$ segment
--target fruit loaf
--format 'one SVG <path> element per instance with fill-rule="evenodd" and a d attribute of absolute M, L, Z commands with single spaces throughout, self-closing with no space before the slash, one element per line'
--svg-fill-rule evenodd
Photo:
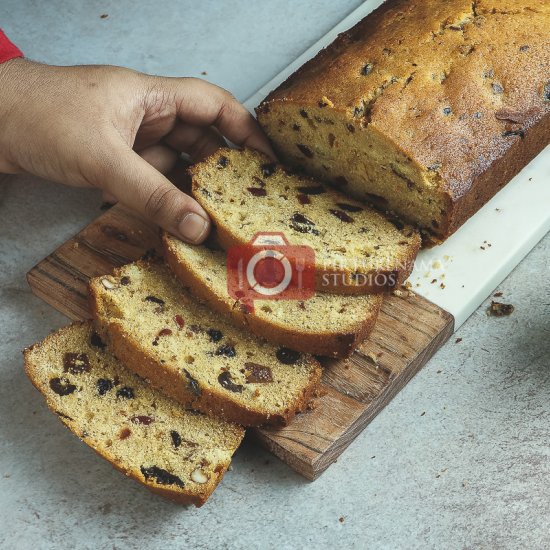
<path fill-rule="evenodd" d="M 241 325 L 274 343 L 287 346 L 298 351 L 333 357 L 348 357 L 361 341 L 365 339 L 373 328 L 383 299 L 382 295 L 348 296 L 319 293 L 307 300 L 255 300 L 253 311 L 247 304 L 236 302 L 229 294 L 227 288 L 226 253 L 210 241 L 206 246 L 192 246 L 166 233 L 163 236 L 164 255 L 167 262 L 180 281 L 216 310 L 232 317 Z"/>
<path fill-rule="evenodd" d="M 90 286 L 91 307 L 98 331 L 121 361 L 156 387 L 186 406 L 225 420 L 248 426 L 256 426 L 264 424 L 286 424 L 297 412 L 306 408 L 319 382 L 321 371 L 319 363 L 312 357 L 285 347 L 276 347 L 237 328 L 229 321 L 214 313 L 189 294 L 164 264 L 139 262 L 117 269 L 113 275 L 92 279 Z"/>
<path fill-rule="evenodd" d="M 314 250 L 318 291 L 346 294 L 366 294 L 390 290 L 403 283 L 410 273 L 420 245 L 420 235 L 411 227 L 394 220 L 389 220 L 374 210 L 312 179 L 290 173 L 282 167 L 270 162 L 266 156 L 254 150 L 220 149 L 208 159 L 191 167 L 193 195 L 215 222 L 220 243 L 226 249 L 234 245 L 247 245 L 257 232 L 266 231 L 284 233 L 290 244 L 308 246 Z"/>
<path fill-rule="evenodd" d="M 34 385 L 44 396 L 49 407 L 74 434 L 126 475 L 138 481 L 154 492 L 178 502 L 202 505 L 214 490 L 228 468 L 232 456 L 244 436 L 244 431 L 240 426 L 223 422 L 183 408 L 180 404 L 152 389 L 140 378 L 123 367 L 118 360 L 105 349 L 105 344 L 93 329 L 91 322 L 73 324 L 49 335 L 45 340 L 24 351 L 26 372 Z"/>
<path fill-rule="evenodd" d="M 469 218 L 541 150 L 550 142 L 550 51 L 548 35 L 550 26 L 550 1 L 541 0 L 389 0 L 295 72 L 257 107 L 258 118 L 282 161 L 341 187 L 345 192 L 378 205 L 421 227 L 429 241 L 443 241 Z"/>

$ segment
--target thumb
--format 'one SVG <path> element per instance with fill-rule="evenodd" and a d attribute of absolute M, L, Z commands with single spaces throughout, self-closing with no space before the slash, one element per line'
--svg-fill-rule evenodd
<path fill-rule="evenodd" d="M 99 172 L 93 179 L 94 183 L 113 196 L 121 203 L 144 215 L 170 233 L 192 244 L 198 244 L 204 241 L 208 235 L 211 225 L 208 215 L 195 200 L 178 189 L 164 176 L 125 144 L 121 144 L 111 148 L 108 154 L 103 156 L 100 164 L 95 166 Z"/>

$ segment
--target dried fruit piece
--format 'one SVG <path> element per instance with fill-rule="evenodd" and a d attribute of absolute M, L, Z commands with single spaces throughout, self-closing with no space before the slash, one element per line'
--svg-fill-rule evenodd
<path fill-rule="evenodd" d="M 450 107 L 446 107 L 444 108 L 443 109 L 443 114 L 446 116 L 450 116 L 448 115 L 452 114 L 452 109 Z"/>
<path fill-rule="evenodd" d="M 159 331 L 158 336 L 159 337 L 172 335 L 173 333 L 171 329 L 167 328 L 164 328 Z"/>
<path fill-rule="evenodd" d="M 297 191 L 306 195 L 319 195 L 325 193 L 326 193 L 326 189 L 324 186 L 320 185 L 311 185 L 309 186 L 301 186 L 297 187 Z"/>
<path fill-rule="evenodd" d="M 63 369 L 65 373 L 69 372 L 73 374 L 80 374 L 84 372 L 90 372 L 91 368 L 89 363 L 89 359 L 87 354 L 83 353 L 72 353 L 68 352 L 64 354 L 63 361 Z"/>
<path fill-rule="evenodd" d="M 70 383 L 68 379 L 56 377 L 51 379 L 49 384 L 51 389 L 57 394 L 61 396 L 66 396 L 71 394 L 76 390 L 76 386 Z"/>
<path fill-rule="evenodd" d="M 226 389 L 235 393 L 241 393 L 243 390 L 243 386 L 239 384 L 234 383 L 232 379 L 231 374 L 227 371 L 223 371 L 218 377 L 218 381 L 222 387 Z"/>
<path fill-rule="evenodd" d="M 351 217 L 345 212 L 341 210 L 335 209 L 329 209 L 329 212 L 343 222 L 347 223 L 351 223 L 355 220 Z"/>
<path fill-rule="evenodd" d="M 514 306 L 511 304 L 506 304 L 492 301 L 490 306 L 487 309 L 487 314 L 490 316 L 494 316 L 498 317 L 507 316 L 511 314 L 514 310 Z"/>
<path fill-rule="evenodd" d="M 145 300 L 162 306 L 165 304 L 164 300 L 163 300 L 159 298 L 151 295 L 147 295 L 149 296 L 146 296 Z"/>
<path fill-rule="evenodd" d="M 182 440 L 180 435 L 177 431 L 173 430 L 170 430 L 170 435 L 172 442 L 174 448 L 177 449 L 181 446 Z"/>
<path fill-rule="evenodd" d="M 311 200 L 308 195 L 301 193 L 300 192 L 297 196 L 298 202 L 302 205 L 306 205 L 311 204 Z"/>
<path fill-rule="evenodd" d="M 211 342 L 219 342 L 223 337 L 223 333 L 219 330 L 211 328 L 206 331 L 209 337 Z"/>
<path fill-rule="evenodd" d="M 131 434 L 131 432 L 130 428 L 126 427 L 122 429 L 119 435 L 119 437 L 121 440 L 125 440 L 129 438 Z"/>
<path fill-rule="evenodd" d="M 222 355 L 231 358 L 236 356 L 236 351 L 234 346 L 230 344 L 223 344 L 225 345 L 221 345 L 216 351 L 215 354 L 219 356 Z"/>
<path fill-rule="evenodd" d="M 315 223 L 307 218 L 306 216 L 296 211 L 291 217 L 290 227 L 295 230 L 301 233 L 310 233 L 316 235 L 320 235 L 319 231 L 315 227 Z"/>
<path fill-rule="evenodd" d="M 276 351 L 276 356 L 279 361 L 284 364 L 291 365 L 296 363 L 300 359 L 301 355 L 300 353 L 296 351 L 286 347 L 281 347 Z"/>
<path fill-rule="evenodd" d="M 277 164 L 273 162 L 274 163 L 265 163 L 260 166 L 261 170 L 264 177 L 268 177 L 272 175 L 276 170 L 277 166 Z"/>
<path fill-rule="evenodd" d="M 97 391 L 100 396 L 104 395 L 114 387 L 114 384 L 112 380 L 102 378 L 97 380 L 96 385 Z"/>
<path fill-rule="evenodd" d="M 129 285 L 130 283 L 130 278 L 128 276 L 124 276 L 120 279 L 120 283 L 125 286 Z"/>
<path fill-rule="evenodd" d="M 156 466 L 147 467 L 141 466 L 141 471 L 146 481 L 153 479 L 157 484 L 164 485 L 175 485 L 181 488 L 184 488 L 184 482 L 177 476 L 163 469 Z"/>
<path fill-rule="evenodd" d="M 343 210 L 349 212 L 359 212 L 363 210 L 363 208 L 359 206 L 346 203 L 337 203 L 337 206 Z"/>
<path fill-rule="evenodd" d="M 124 386 L 126 387 L 124 387 L 120 388 L 116 393 L 116 397 L 126 399 L 134 399 L 135 395 L 133 388 Z"/>
<path fill-rule="evenodd" d="M 132 422 L 136 424 L 148 426 L 154 422 L 154 418 L 150 416 L 146 415 L 136 415 L 130 418 L 131 422 Z"/>
<path fill-rule="evenodd" d="M 517 130 L 510 130 L 503 132 L 502 137 L 518 136 L 523 139 L 525 137 L 525 133 L 523 129 L 519 129 Z"/>
<path fill-rule="evenodd" d="M 229 162 L 228 158 L 222 155 L 223 156 L 220 156 L 217 162 L 217 166 L 220 168 L 225 168 L 229 163 Z"/>
<path fill-rule="evenodd" d="M 301 151 L 303 155 L 309 158 L 313 158 L 314 155 L 313 154 L 312 150 L 307 146 L 303 144 L 296 144 L 297 148 Z"/>
<path fill-rule="evenodd" d="M 106 348 L 106 345 L 102 340 L 97 332 L 93 332 L 90 338 L 90 341 L 91 345 L 97 348 L 102 350 Z"/>
<path fill-rule="evenodd" d="M 265 188 L 248 187 L 247 189 L 253 196 L 260 197 L 264 197 L 268 194 Z"/>
<path fill-rule="evenodd" d="M 369 62 L 364 65 L 361 70 L 361 75 L 365 76 L 369 75 L 372 71 L 374 66 L 373 64 Z"/>
<path fill-rule="evenodd" d="M 194 395 L 200 396 L 202 392 L 199 384 L 197 380 L 194 379 L 186 369 L 184 369 L 184 372 L 188 380 L 189 384 L 188 384 L 191 391 Z M 191 363 L 193 362 L 192 360 Z"/>
<path fill-rule="evenodd" d="M 270 367 L 265 366 L 252 362 L 248 362 L 244 364 L 246 371 L 245 377 L 248 383 L 269 383 L 273 381 L 272 372 Z"/>
<path fill-rule="evenodd" d="M 174 316 L 174 320 L 180 329 L 184 328 L 185 324 L 185 322 L 182 316 L 178 314 Z"/>

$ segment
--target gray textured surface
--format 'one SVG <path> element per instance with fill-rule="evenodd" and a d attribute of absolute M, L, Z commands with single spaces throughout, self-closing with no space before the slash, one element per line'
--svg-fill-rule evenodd
<path fill-rule="evenodd" d="M 462 341 L 452 339 L 319 480 L 310 484 L 249 441 L 237 454 L 234 465 L 211 500 L 203 509 L 181 508 L 159 499 L 121 476 L 61 427 L 24 376 L 20 350 L 67 321 L 29 292 L 23 275 L 33 264 L 98 214 L 99 198 L 93 192 L 65 188 L 19 176 L 0 186 L 0 547 L 5 548 L 403 548 L 548 548 L 550 507 L 550 358 L 549 277 L 550 237 L 546 237 L 498 289 L 517 307 L 511 318 L 487 318 L 484 303 L 457 335 Z M 198 75 L 202 71 L 243 99 L 274 74 L 358 4 L 358 0 L 293 2 L 292 16 L 287 15 L 289 2 L 232 0 L 197 2 L 108 2 L 3 0 L 0 6 L 0 24 L 30 57 L 53 63 L 110 62 L 156 73 Z"/>

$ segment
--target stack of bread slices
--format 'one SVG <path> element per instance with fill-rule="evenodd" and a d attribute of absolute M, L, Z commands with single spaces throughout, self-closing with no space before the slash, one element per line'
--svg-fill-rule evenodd
<path fill-rule="evenodd" d="M 205 246 L 191 246 L 167 234 L 163 234 L 164 260 L 138 261 L 91 280 L 89 288 L 93 321 L 63 328 L 24 352 L 27 374 L 46 398 L 48 405 L 74 433 L 123 472 L 161 494 L 178 502 L 204 504 L 225 472 L 247 426 L 286 425 L 295 414 L 306 409 L 315 395 L 323 372 L 315 355 L 345 358 L 371 333 L 385 294 L 403 283 L 409 274 L 421 241 L 417 231 L 385 216 L 323 184 L 288 171 L 256 151 L 223 149 L 191 169 L 193 195 L 214 220 L 215 233 Z M 303 299 L 255 300 L 253 309 L 232 296 L 227 285 L 226 250 L 234 245 L 246 245 L 255 234 L 265 231 L 284 233 L 290 245 L 309 246 L 314 252 L 314 295 Z"/>

